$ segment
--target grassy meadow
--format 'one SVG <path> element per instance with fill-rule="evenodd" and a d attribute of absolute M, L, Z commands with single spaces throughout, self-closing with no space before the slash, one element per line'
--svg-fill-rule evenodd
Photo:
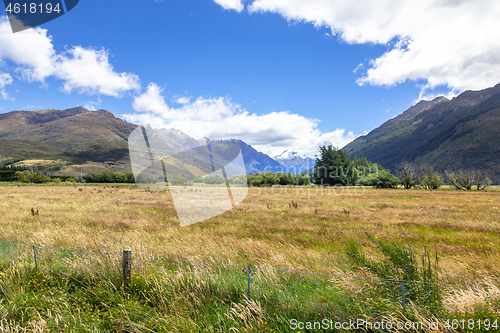
<path fill-rule="evenodd" d="M 38 270 L 34 269 L 31 249 L 19 250 L 5 244 L 1 251 L 0 282 L 0 332 L 44 331 L 201 332 L 223 332 L 298 331 L 290 328 L 289 320 L 296 317 L 305 320 L 364 318 L 412 321 L 436 318 L 493 320 L 499 317 L 500 299 L 500 257 L 500 191 L 494 187 L 484 191 L 461 192 L 445 188 L 435 191 L 394 189 L 386 190 L 356 187 L 320 188 L 295 187 L 251 188 L 246 199 L 234 209 L 204 222 L 180 228 L 170 192 L 152 192 L 132 186 L 114 186 L 89 184 L 25 186 L 5 183 L 0 189 L 0 242 L 8 243 L 114 252 L 119 254 L 76 257 L 53 250 L 41 251 Z M 403 311 L 397 294 L 398 286 L 358 279 L 335 279 L 321 275 L 296 274 L 272 270 L 268 268 L 352 275 L 370 278 L 416 279 L 421 281 L 495 287 L 485 290 L 442 288 L 438 291 L 408 287 L 409 301 L 430 306 L 425 309 L 409 308 Z M 134 256 L 134 274 L 128 286 L 121 279 L 120 253 L 124 248 L 139 254 L 238 265 L 242 267 L 199 265 L 155 260 Z M 246 300 L 246 265 L 252 265 L 256 296 Z M 415 256 L 411 275 L 404 275 L 407 269 L 393 258 Z M 429 273 L 419 259 L 427 250 Z M 483 326 L 468 331 L 487 331 Z M 450 332 L 465 330 L 441 328 Z"/>

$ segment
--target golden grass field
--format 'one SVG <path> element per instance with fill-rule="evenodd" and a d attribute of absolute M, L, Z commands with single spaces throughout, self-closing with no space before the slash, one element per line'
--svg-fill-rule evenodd
<path fill-rule="evenodd" d="M 0 242 L 112 251 L 130 248 L 134 252 L 175 258 L 322 272 L 345 272 L 351 269 L 346 261 L 345 246 L 351 238 L 362 245 L 367 253 L 376 256 L 366 234 L 393 242 L 410 245 L 419 254 L 425 246 L 433 255 L 438 254 L 440 280 L 450 283 L 476 284 L 487 281 L 500 285 L 500 192 L 493 188 L 486 192 L 464 192 L 445 189 L 436 191 L 393 189 L 347 188 L 328 189 L 308 188 L 251 188 L 246 199 L 234 209 L 207 221 L 180 228 L 169 192 L 151 192 L 131 186 L 76 185 L 62 185 L 56 186 L 0 186 Z M 39 215 L 32 215 L 31 208 L 38 210 Z"/>

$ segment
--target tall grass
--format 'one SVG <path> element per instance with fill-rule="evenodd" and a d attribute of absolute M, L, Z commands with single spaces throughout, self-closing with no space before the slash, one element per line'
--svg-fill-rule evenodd
<path fill-rule="evenodd" d="M 433 312 L 440 309 L 442 305 L 442 296 L 438 282 L 438 259 L 436 253 L 435 262 L 432 262 L 429 252 L 425 249 L 419 260 L 411 247 L 400 244 L 388 242 L 368 235 L 368 238 L 376 244 L 376 248 L 382 253 L 383 258 L 378 261 L 368 258 L 360 247 L 355 241 L 351 240 L 346 247 L 346 253 L 350 257 L 357 268 L 367 268 L 381 279 L 383 288 L 377 288 L 377 294 L 387 296 L 394 301 L 402 301 L 403 286 L 406 301 L 411 302 L 419 306 L 428 307 Z M 400 290 L 394 287 L 400 280 L 404 284 Z"/>
<path fill-rule="evenodd" d="M 39 249 L 38 272 L 34 267 L 31 248 L 0 247 L 0 313 L 0 331 L 123 332 L 166 332 L 291 331 L 289 319 L 315 321 L 326 318 L 336 321 L 360 318 L 409 320 L 441 318 L 496 318 L 500 307 L 498 294 L 494 288 L 461 288 L 432 284 L 435 280 L 441 283 L 495 286 L 500 285 L 500 238 L 499 192 L 474 192 L 403 190 L 366 190 L 357 192 L 352 188 L 325 191 L 315 188 L 250 189 L 248 198 L 234 209 L 207 221 L 184 228 L 179 228 L 170 192 L 149 192 L 132 187 L 86 186 L 3 186 L 0 195 L 0 241 L 116 252 L 129 247 L 134 253 L 155 254 L 164 257 L 242 265 L 235 267 L 192 264 L 133 256 L 135 271 L 129 289 L 125 288 L 120 273 L 120 254 L 103 254 Z M 401 307 L 401 279 L 405 280 L 407 299 L 406 312 Z M 247 264 L 251 265 L 251 298 L 247 300 Z M 315 271 L 322 275 L 289 271 Z M 439 252 L 439 268 L 434 256 Z M 31 208 L 39 211 L 38 215 L 31 214 Z M 356 275 L 364 278 L 350 278 L 345 275 Z"/>
<path fill-rule="evenodd" d="M 398 285 L 374 280 L 359 279 L 340 275 L 316 275 L 304 272 L 251 267 L 251 299 L 247 298 L 247 267 L 166 260 L 155 258 L 134 256 L 134 273 L 128 282 L 121 278 L 119 254 L 53 250 L 39 251 L 38 269 L 35 269 L 31 251 L 15 252 L 8 250 L 2 252 L 0 267 L 0 332 L 54 331 L 61 332 L 293 332 L 289 320 L 294 319 L 304 322 L 321 322 L 325 319 L 340 322 L 359 319 L 380 320 L 385 319 L 411 321 L 436 318 L 445 318 L 458 315 L 493 320 L 497 317 L 500 304 L 500 293 L 491 292 L 486 289 L 474 299 L 471 298 L 472 290 L 449 292 L 443 290 L 413 289 L 409 286 L 408 307 L 405 311 L 401 308 Z M 390 248 L 386 263 L 375 263 L 351 242 L 348 251 L 363 265 L 380 276 L 393 277 L 411 276 L 425 280 L 428 273 L 405 251 L 394 250 L 395 244 L 380 243 Z M 444 297 L 439 301 L 452 306 L 466 301 L 467 306 L 453 311 L 446 310 L 440 302 L 439 311 L 417 305 L 423 301 L 419 297 L 437 292 Z M 401 255 L 407 260 L 413 260 L 413 264 L 400 264 Z"/>

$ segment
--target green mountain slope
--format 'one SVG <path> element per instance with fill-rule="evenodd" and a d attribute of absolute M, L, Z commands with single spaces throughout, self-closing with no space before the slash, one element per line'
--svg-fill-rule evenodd
<path fill-rule="evenodd" d="M 423 101 L 364 136 L 358 138 L 343 148 L 350 157 L 364 157 L 394 171 L 401 161 L 406 160 L 434 167 L 437 171 L 465 169 L 478 169 L 488 173 L 493 182 L 500 183 L 500 84 L 492 88 L 479 91 L 467 91 L 454 98 L 450 101 L 443 97 L 438 98 L 432 101 Z"/>
<path fill-rule="evenodd" d="M 104 110 L 90 111 L 82 107 L 76 107 L 64 110 L 14 111 L 0 115 L 0 163 L 5 164 L 16 162 L 28 165 L 37 165 L 44 166 L 49 171 L 73 176 L 91 171 L 101 171 L 105 168 L 116 171 L 130 171 L 127 140 L 128 136 L 137 125 L 128 123 Z"/>

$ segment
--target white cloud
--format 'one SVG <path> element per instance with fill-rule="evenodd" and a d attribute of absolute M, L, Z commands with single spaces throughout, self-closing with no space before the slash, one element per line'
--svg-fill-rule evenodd
<path fill-rule="evenodd" d="M 224 9 L 228 10 L 230 9 L 235 10 L 238 12 L 240 12 L 244 10 L 244 5 L 243 5 L 241 0 L 214 0 L 217 4 L 221 5 Z"/>
<path fill-rule="evenodd" d="M 178 108 L 171 108 L 166 104 L 160 88 L 152 82 L 145 93 L 135 98 L 133 106 L 137 113 L 123 115 L 127 121 L 143 124 L 149 124 L 155 128 L 175 128 L 197 139 L 204 137 L 212 139 L 223 139 L 234 138 L 241 139 L 261 151 L 272 156 L 279 154 L 286 150 L 291 150 L 311 156 L 316 155 L 319 145 L 330 144 L 342 147 L 356 138 L 354 134 L 341 129 L 326 133 L 319 131 L 317 127 L 319 121 L 288 112 L 274 112 L 262 115 L 253 114 L 225 98 L 199 98 Z"/>
<path fill-rule="evenodd" d="M 444 97 L 450 100 L 458 95 L 459 93 L 453 89 L 445 93 L 427 93 L 425 88 L 423 88 L 420 93 L 418 98 L 412 102 L 415 104 L 422 100 L 429 101 L 431 101 L 438 97 Z"/>
<path fill-rule="evenodd" d="M 290 20 L 309 22 L 319 27 L 327 27 L 343 41 L 353 44 L 371 43 L 382 44 L 390 43 L 389 50 L 369 63 L 363 77 L 358 80 L 359 85 L 365 84 L 390 86 L 409 80 L 424 80 L 427 84 L 424 90 L 443 85 L 455 90 L 480 89 L 492 86 L 499 82 L 500 72 L 500 40 L 497 35 L 500 30 L 500 2 L 488 0 L 434 0 L 412 1 L 388 0 L 375 1 L 371 0 L 346 1 L 342 0 L 256 0 L 248 7 L 250 12 L 276 12 Z"/>
<path fill-rule="evenodd" d="M 189 104 L 191 100 L 191 97 L 180 97 L 176 99 L 176 102 L 179 104 Z"/>
<path fill-rule="evenodd" d="M 149 112 L 162 115 L 163 114 L 167 114 L 169 110 L 168 106 L 161 95 L 162 89 L 158 85 L 154 83 L 149 83 L 148 87 L 146 92 L 137 97 L 135 97 L 132 105 L 135 110 L 141 112 Z"/>
<path fill-rule="evenodd" d="M 130 73 L 117 73 L 109 61 L 109 54 L 104 49 L 99 50 L 77 46 L 72 47 L 63 54 L 57 54 L 52 43 L 52 37 L 47 35 L 47 29 L 35 28 L 12 34 L 9 22 L 6 16 L 1 16 L 0 21 L 0 65 L 12 64 L 16 67 L 14 73 L 20 73 L 20 78 L 30 82 L 37 81 L 44 83 L 46 78 L 52 76 L 63 81 L 63 91 L 68 93 L 75 91 L 90 94 L 100 94 L 118 97 L 122 96 L 124 92 L 140 88 L 139 79 L 137 75 Z"/>
<path fill-rule="evenodd" d="M 11 29 L 10 24 L 6 16 L 1 16 L 0 21 L 0 63 L 6 60 L 13 62 L 18 66 L 16 71 L 20 72 L 23 78 L 29 81 L 42 81 L 47 77 L 54 73 L 54 68 L 55 52 L 53 46 L 51 37 L 47 35 L 47 30 L 37 28 L 24 31 L 14 34 Z"/>
<path fill-rule="evenodd" d="M 109 55 L 104 49 L 98 50 L 76 46 L 67 51 L 68 55 L 61 55 L 57 65 L 57 77 L 64 81 L 63 90 L 69 93 L 75 90 L 86 93 L 93 94 L 101 94 L 118 97 L 128 90 L 140 89 L 139 79 L 137 75 L 130 73 L 118 73 L 114 71 L 113 67 L 109 62 Z"/>
<path fill-rule="evenodd" d="M 84 106 L 85 109 L 92 111 L 96 111 L 98 106 L 100 105 L 102 101 L 100 97 L 98 97 L 97 101 L 91 101 L 87 102 Z"/>
<path fill-rule="evenodd" d="M 0 73 L 0 97 L 5 100 L 8 100 L 9 98 L 8 94 L 7 93 L 4 88 L 5 88 L 5 86 L 12 84 L 13 80 L 10 74 L 6 73 Z"/>

